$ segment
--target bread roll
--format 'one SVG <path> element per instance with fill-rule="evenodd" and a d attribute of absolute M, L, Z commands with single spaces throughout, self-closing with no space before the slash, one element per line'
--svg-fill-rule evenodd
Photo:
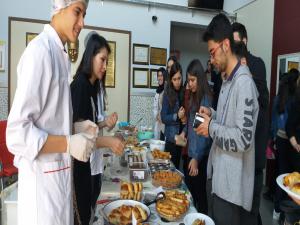
<path fill-rule="evenodd" d="M 291 189 L 291 191 L 293 191 L 295 193 L 300 195 L 300 183 L 296 183 L 296 185 L 295 183 Z"/>
<path fill-rule="evenodd" d="M 140 212 L 141 216 L 142 216 L 142 220 L 145 221 L 146 220 L 148 216 L 146 211 L 140 206 L 136 205 L 138 206 L 136 206 Z"/>

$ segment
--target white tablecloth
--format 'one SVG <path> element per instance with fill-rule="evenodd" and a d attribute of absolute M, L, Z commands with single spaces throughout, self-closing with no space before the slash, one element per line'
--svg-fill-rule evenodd
<path fill-rule="evenodd" d="M 106 200 L 115 200 L 119 197 L 120 189 L 120 185 L 122 180 L 129 181 L 129 172 L 127 168 L 122 170 L 122 174 L 114 175 L 111 174 L 110 167 L 105 169 L 102 179 L 102 184 L 101 193 L 97 201 Z M 160 217 L 157 213 L 155 207 L 155 203 L 149 206 L 151 211 L 151 215 L 148 221 L 152 225 L 152 224 L 161 225 L 177 225 L 183 222 L 184 215 L 181 220 L 174 222 L 163 222 Z M 100 212 L 105 205 L 110 202 L 106 202 L 102 204 L 97 204 L 95 212 L 95 217 L 96 221 L 92 225 L 105 225 L 104 220 Z M 156 192 L 155 191 L 156 187 L 152 185 L 150 176 L 147 181 L 143 183 L 144 187 L 143 191 L 144 195 L 151 195 L 155 196 Z M 190 201 L 190 207 L 187 213 L 197 212 L 193 205 L 191 195 L 187 188 L 184 182 L 179 189 L 184 190 L 187 194 Z"/>

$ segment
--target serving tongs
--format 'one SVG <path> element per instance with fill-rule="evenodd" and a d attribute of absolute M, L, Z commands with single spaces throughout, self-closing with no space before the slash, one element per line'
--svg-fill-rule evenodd
<path fill-rule="evenodd" d="M 157 202 L 157 201 L 166 199 L 166 196 L 164 192 L 159 192 L 156 196 L 154 200 L 148 201 L 143 203 L 147 206 L 150 206 L 152 204 Z"/>

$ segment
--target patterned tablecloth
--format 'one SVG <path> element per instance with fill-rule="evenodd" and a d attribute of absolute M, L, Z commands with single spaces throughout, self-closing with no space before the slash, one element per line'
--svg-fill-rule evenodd
<path fill-rule="evenodd" d="M 109 203 L 107 200 L 111 201 L 115 200 L 119 198 L 120 188 L 121 181 L 129 181 L 129 172 L 127 168 L 122 169 L 118 175 L 116 172 L 112 171 L 110 167 L 107 167 L 104 172 L 102 179 L 102 186 L 101 193 L 98 199 L 98 203 L 95 212 L 95 216 L 94 220 L 93 225 L 103 225 L 108 224 L 101 215 L 101 211 L 104 206 Z M 163 222 L 160 217 L 157 213 L 155 207 L 155 203 L 149 206 L 151 213 L 151 215 L 147 222 L 152 225 L 177 225 L 183 222 L 184 215 L 181 220 L 174 222 Z M 145 182 L 143 182 L 144 187 L 143 192 L 146 197 L 152 196 L 154 198 L 156 195 L 157 188 L 151 184 L 151 177 Z M 190 213 L 197 212 L 191 201 L 192 200 L 191 195 L 184 183 L 183 182 L 179 189 L 186 192 L 191 203 L 187 214 Z M 105 203 L 101 202 L 105 199 Z"/>

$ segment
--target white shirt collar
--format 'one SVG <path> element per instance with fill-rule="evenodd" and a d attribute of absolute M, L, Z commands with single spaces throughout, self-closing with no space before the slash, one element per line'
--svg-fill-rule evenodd
<path fill-rule="evenodd" d="M 65 47 L 64 47 L 60 38 L 58 34 L 54 28 L 49 24 L 46 24 L 44 27 L 44 31 L 53 38 L 57 45 L 64 51 L 65 51 Z"/>

